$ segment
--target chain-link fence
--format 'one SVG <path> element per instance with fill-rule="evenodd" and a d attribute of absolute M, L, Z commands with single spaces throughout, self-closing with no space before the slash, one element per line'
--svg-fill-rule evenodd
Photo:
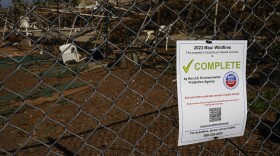
<path fill-rule="evenodd" d="M 161 0 L 111 0 L 107 1 L 81 0 L 14 0 L 10 2 L 7 0 L 1 1 L 2 7 L 11 2 L 9 8 L 1 8 L 0 26 L 2 38 L 0 52 L 0 155 L 280 155 L 280 90 L 280 70 L 279 66 L 280 52 L 279 24 L 280 18 L 280 5 L 278 0 Z M 248 118 L 244 136 L 235 138 L 219 140 L 179 147 L 177 146 L 178 132 L 178 116 L 176 78 L 176 40 L 198 40 L 208 40 L 248 40 L 247 71 Z"/>

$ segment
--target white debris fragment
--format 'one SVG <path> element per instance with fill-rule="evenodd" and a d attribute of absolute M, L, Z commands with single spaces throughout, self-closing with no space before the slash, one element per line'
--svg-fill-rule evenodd
<path fill-rule="evenodd" d="M 76 46 L 75 46 L 71 44 L 63 44 L 65 45 L 61 45 L 59 48 L 59 49 L 62 54 L 63 63 L 65 64 L 69 61 L 73 61 L 77 62 L 81 61 L 80 59 L 80 55 L 77 50 Z"/>

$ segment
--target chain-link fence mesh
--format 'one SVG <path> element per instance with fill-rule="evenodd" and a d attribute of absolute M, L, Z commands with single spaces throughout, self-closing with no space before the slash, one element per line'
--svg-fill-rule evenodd
<path fill-rule="evenodd" d="M 278 0 L 161 0 L 111 0 L 107 1 L 81 0 L 12 0 L 1 0 L 2 7 L 11 2 L 10 7 L 1 9 L 0 24 L 2 38 L 0 52 L 0 155 L 280 155 L 280 90 L 280 70 L 279 66 L 280 52 L 279 28 L 280 14 L 280 5 Z M 248 40 L 247 73 L 248 116 L 244 137 L 240 137 L 213 141 L 180 147 L 177 146 L 178 132 L 178 115 L 176 79 L 176 40 L 199 40 L 237 40 L 241 39 Z"/>

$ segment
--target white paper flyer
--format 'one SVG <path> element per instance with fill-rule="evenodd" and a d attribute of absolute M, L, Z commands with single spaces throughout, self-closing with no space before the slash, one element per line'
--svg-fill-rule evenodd
<path fill-rule="evenodd" d="M 179 123 L 179 134 L 178 145 L 180 146 L 218 139 L 242 136 L 245 128 L 247 116 L 246 74 L 246 63 L 247 41 L 243 40 L 221 40 L 208 41 L 202 40 L 192 41 L 186 40 L 188 41 L 177 41 L 177 79 L 178 101 Z"/>

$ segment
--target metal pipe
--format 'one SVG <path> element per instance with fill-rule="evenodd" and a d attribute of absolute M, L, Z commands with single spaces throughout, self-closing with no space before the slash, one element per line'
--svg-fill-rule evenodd
<path fill-rule="evenodd" d="M 216 40 L 217 36 L 217 18 L 218 10 L 218 6 L 219 0 L 216 0 L 216 6 L 215 11 L 214 24 L 214 37 Z"/>
<path fill-rule="evenodd" d="M 9 17 L 6 17 L 4 26 L 3 30 L 2 39 L 3 42 L 5 34 L 6 29 L 7 21 L 8 18 Z M 8 16 L 9 10 L 9 8 L 8 6 L 7 12 L 7 16 Z"/>

